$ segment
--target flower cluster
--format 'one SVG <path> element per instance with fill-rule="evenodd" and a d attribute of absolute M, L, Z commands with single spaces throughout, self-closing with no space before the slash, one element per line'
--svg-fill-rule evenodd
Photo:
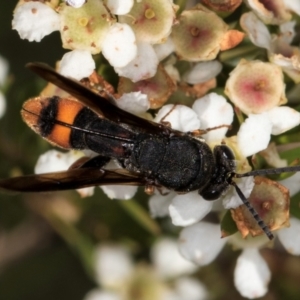
<path fill-rule="evenodd" d="M 227 24 L 224 20 L 241 5 L 243 1 L 202 1 L 204 5 L 186 1 L 186 6 L 178 6 L 170 0 L 146 0 L 134 1 L 102 0 L 30 1 L 20 0 L 14 12 L 13 25 L 23 39 L 39 42 L 45 36 L 54 31 L 60 31 L 63 47 L 69 50 L 59 62 L 58 71 L 62 74 L 79 80 L 90 76 L 96 68 L 97 53 L 102 53 L 108 64 L 119 76 L 117 92 L 112 92 L 118 106 L 123 109 L 156 122 L 168 122 L 172 128 L 185 132 L 202 131 L 202 137 L 212 148 L 216 145 L 225 143 L 234 151 L 237 173 L 244 173 L 251 169 L 247 158 L 253 157 L 253 165 L 258 168 L 266 164 L 273 167 L 281 167 L 293 163 L 292 159 L 284 160 L 280 158 L 276 147 L 270 142 L 272 137 L 280 135 L 300 124 L 300 113 L 289 103 L 293 90 L 286 87 L 300 83 L 300 49 L 293 45 L 296 22 L 293 17 L 300 14 L 299 1 L 277 0 L 271 4 L 267 1 L 245 0 L 248 10 L 239 17 L 240 27 L 235 23 Z M 262 297 L 266 292 L 270 276 L 268 267 L 257 250 L 269 243 L 262 233 L 253 222 L 233 187 L 216 202 L 205 201 L 196 191 L 181 195 L 171 191 L 165 197 L 158 193 L 150 197 L 149 206 L 153 217 L 170 217 L 174 225 L 185 227 L 180 234 L 179 243 L 180 252 L 184 257 L 200 266 L 210 263 L 227 242 L 243 250 L 238 260 L 235 272 L 235 284 L 242 296 L 250 298 Z M 300 226 L 300 220 L 292 216 L 289 226 L 289 198 L 300 191 L 300 175 L 296 174 L 281 181 L 286 188 L 276 181 L 252 177 L 237 180 L 237 184 L 271 229 L 278 230 L 278 236 L 284 247 L 293 254 L 300 255 L 300 239 L 296 233 Z M 82 154 L 71 152 L 65 155 L 52 151 L 39 159 L 36 172 L 49 172 L 49 164 L 54 170 L 65 169 Z M 128 200 L 136 193 L 137 187 L 103 186 L 103 191 L 111 198 Z M 222 234 L 218 225 L 200 221 L 211 211 L 223 217 L 221 222 Z M 146 111 L 150 109 L 160 109 L 154 118 Z M 93 192 L 91 188 L 79 191 L 83 196 L 89 195 Z M 232 232 L 226 225 L 235 220 L 235 228 Z M 106 168 L 119 168 L 112 160 Z M 230 137 L 225 137 L 230 126 L 234 128 Z M 230 209 L 230 213 L 224 213 L 224 209 Z M 244 279 L 246 267 L 248 279 Z M 175 104 L 164 105 L 168 101 Z M 269 24 L 273 25 L 271 34 Z"/>
<path fill-rule="evenodd" d="M 101 286 L 92 290 L 85 296 L 84 300 L 116 300 L 135 299 L 136 295 L 139 294 L 139 299 L 176 300 L 181 300 L 185 299 L 196 300 L 207 299 L 208 293 L 204 285 L 195 279 L 187 275 L 194 273 L 197 267 L 188 261 L 181 257 L 178 251 L 176 241 L 169 238 L 162 238 L 153 245 L 151 252 L 151 256 L 152 264 L 141 262 L 134 264 L 132 257 L 127 249 L 119 245 L 100 245 L 94 250 L 95 281 Z"/>

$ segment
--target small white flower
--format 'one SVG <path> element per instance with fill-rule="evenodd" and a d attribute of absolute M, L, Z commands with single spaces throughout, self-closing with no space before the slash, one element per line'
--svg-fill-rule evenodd
<path fill-rule="evenodd" d="M 70 151 L 65 153 L 55 150 L 49 150 L 43 154 L 39 157 L 34 169 L 34 173 L 36 174 L 47 173 L 52 172 L 63 171 L 67 170 L 70 166 L 71 165 L 82 156 L 82 153 L 75 151 Z"/>
<path fill-rule="evenodd" d="M 250 298 L 250 299 L 257 298 L 264 296 L 268 290 L 268 284 L 271 277 L 271 273 L 265 261 L 261 256 L 256 248 L 246 248 L 238 258 L 236 267 L 234 273 L 234 282 L 237 289 L 243 297 Z"/>
<path fill-rule="evenodd" d="M 106 288 L 117 288 L 122 286 L 128 279 L 132 275 L 133 269 L 133 263 L 127 250 L 120 246 L 112 246 L 106 245 L 97 247 L 95 251 L 95 265 L 96 279 L 99 284 L 100 285 Z"/>
<path fill-rule="evenodd" d="M 199 223 L 186 227 L 181 231 L 179 239 L 179 250 L 182 255 L 187 259 L 191 261 L 200 266 L 206 265 L 213 261 L 222 249 L 228 238 L 220 238 L 220 226 L 216 224 L 213 224 L 205 222 L 199 222 Z"/>
<path fill-rule="evenodd" d="M 64 54 L 64 55 L 61 60 L 59 66 L 59 72 L 64 76 L 73 78 L 77 80 L 81 80 L 83 78 L 88 77 L 91 75 L 95 68 L 95 63 L 92 57 L 90 52 L 85 50 L 74 50 Z"/>
<path fill-rule="evenodd" d="M 300 172 L 298 172 L 293 175 L 285 179 L 280 181 L 279 183 L 283 185 L 288 188 L 290 196 L 291 197 L 297 194 L 300 190 Z"/>
<path fill-rule="evenodd" d="M 154 45 L 154 49 L 159 60 L 160 61 L 161 61 L 171 54 L 171 53 L 175 51 L 175 48 L 172 40 L 169 36 L 165 43 L 157 44 Z"/>
<path fill-rule="evenodd" d="M 172 201 L 172 200 L 176 194 L 175 192 L 169 192 L 168 194 L 163 196 L 158 193 L 150 197 L 149 201 L 148 203 L 151 215 L 153 218 L 160 217 L 168 216 L 169 214 L 169 207 Z"/>
<path fill-rule="evenodd" d="M 178 242 L 174 239 L 168 238 L 164 238 L 157 241 L 151 249 L 151 255 L 152 261 L 159 276 L 167 279 L 189 274 L 190 274 L 196 271 L 198 267 L 194 264 L 187 260 L 183 258 L 179 252 L 178 247 Z"/>
<path fill-rule="evenodd" d="M 174 105 L 170 104 L 162 107 L 158 112 L 154 120 L 154 121 L 158 123 L 163 119 L 163 121 L 168 122 L 170 123 L 172 128 L 178 130 L 185 132 L 196 130 L 200 128 L 200 121 L 195 112 L 190 108 L 186 106 L 182 105 L 176 105 L 174 108 Z"/>
<path fill-rule="evenodd" d="M 6 100 L 4 95 L 0 90 L 0 118 L 3 118 L 1 117 L 5 114 L 6 108 Z"/>
<path fill-rule="evenodd" d="M 129 25 L 119 23 L 115 23 L 110 27 L 104 40 L 102 46 L 102 52 L 105 57 L 113 67 L 118 68 L 122 68 L 128 65 L 137 55 L 137 48 L 135 35 L 133 31 Z"/>
<path fill-rule="evenodd" d="M 278 231 L 278 237 L 284 247 L 290 254 L 295 255 L 300 255 L 300 234 L 299 236 L 300 228 L 300 221 L 298 218 L 292 217 L 290 219 L 290 227 L 286 228 L 282 228 L 282 229 Z"/>
<path fill-rule="evenodd" d="M 55 150 L 49 150 L 43 154 L 39 157 L 34 170 L 35 174 L 49 173 L 52 172 L 64 171 L 68 169 L 76 160 L 83 156 L 83 153 L 79 151 L 70 151 L 65 153 Z M 86 188 L 77 189 L 77 192 L 82 196 L 80 197 L 85 197 L 93 195 L 94 191 L 94 187 L 88 187 Z"/>
<path fill-rule="evenodd" d="M 222 125 L 232 125 L 234 115 L 232 106 L 228 103 L 224 97 L 219 95 L 215 93 L 211 93 L 195 101 L 192 107 L 195 112 L 196 112 L 201 123 L 201 129 L 206 129 L 216 127 Z M 223 139 L 228 129 L 229 128 L 225 127 L 209 131 L 208 133 L 203 135 L 203 137 L 207 142 L 214 141 L 219 141 Z"/>
<path fill-rule="evenodd" d="M 177 195 L 172 199 L 172 203 L 169 207 L 170 216 L 172 220 L 172 223 L 176 226 L 188 226 L 196 223 L 203 219 L 211 210 L 213 203 L 212 201 L 206 201 L 199 195 L 198 191 L 193 191 L 195 192 L 190 192 L 186 194 L 181 195 Z"/>
<path fill-rule="evenodd" d="M 159 62 L 156 54 L 154 50 L 152 45 L 144 43 L 137 44 L 138 49 L 136 57 L 128 64 L 123 67 L 115 67 L 115 71 L 121 76 L 129 78 L 131 81 L 135 82 L 153 77 L 156 73 L 158 64 Z"/>
<path fill-rule="evenodd" d="M 224 208 L 227 209 L 237 208 L 238 206 L 243 205 L 243 203 L 236 191 L 235 187 L 230 187 L 230 190 L 228 190 L 222 199 Z M 251 177 L 240 178 L 242 179 L 236 181 L 236 183 L 243 193 L 247 199 L 250 195 L 254 187 L 254 180 L 253 176 L 249 176 Z"/>
<path fill-rule="evenodd" d="M 86 294 L 83 300 L 124 300 L 122 296 L 120 294 L 108 291 L 104 291 L 96 288 L 88 292 L 88 294 Z"/>
<path fill-rule="evenodd" d="M 271 122 L 272 122 L 272 134 L 274 135 L 278 135 L 289 130 L 294 127 L 300 124 L 300 113 L 297 111 L 289 107 L 285 106 L 280 106 L 282 107 L 275 107 L 269 111 L 267 112 Z"/>
<path fill-rule="evenodd" d="M 0 86 L 1 88 L 4 84 L 6 80 L 8 74 L 9 66 L 8 61 L 1 56 L 0 57 Z"/>
<path fill-rule="evenodd" d="M 40 2 L 34 1 L 29 1 L 19 6 L 15 9 L 12 24 L 13 29 L 17 30 L 19 34 L 22 39 L 27 39 L 30 41 L 34 41 L 39 42 L 44 36 L 48 35 L 53 32 L 60 29 L 60 16 L 52 9 L 48 6 Z"/>
<path fill-rule="evenodd" d="M 110 199 L 127 200 L 131 199 L 134 196 L 137 191 L 138 187 L 136 186 L 116 185 L 109 185 L 105 186 L 100 186 L 100 187 L 103 191 Z M 112 160 L 104 167 L 107 169 L 119 169 L 120 167 Z"/>
<path fill-rule="evenodd" d="M 299 1 L 291 0 L 283 0 L 284 4 L 285 4 L 286 8 L 294 12 L 300 16 L 300 3 Z"/>
<path fill-rule="evenodd" d="M 247 157 L 267 148 L 270 140 L 270 136 L 272 129 L 272 122 L 268 117 L 267 113 L 257 114 L 258 115 L 250 114 L 245 121 L 240 127 L 239 131 L 237 135 L 237 140 L 239 148 L 243 156 Z"/>
<path fill-rule="evenodd" d="M 252 12 L 248 12 L 243 14 L 240 21 L 242 28 L 247 32 L 250 39 L 253 44 L 259 47 L 261 47 L 270 50 L 271 44 L 271 34 L 270 34 L 268 29 L 264 23 Z"/>
<path fill-rule="evenodd" d="M 147 95 L 142 93 L 139 90 L 138 92 L 124 93 L 116 102 L 118 106 L 122 109 L 137 115 L 144 113 L 150 108 L 150 103 Z"/>
<path fill-rule="evenodd" d="M 208 294 L 208 292 L 205 286 L 198 280 L 192 278 L 184 277 L 183 278 L 179 278 L 175 283 L 175 289 L 177 296 L 178 294 L 179 299 L 198 300 L 206 300 L 210 298 Z"/>
<path fill-rule="evenodd" d="M 84 4 L 86 3 L 86 0 L 65 0 L 66 3 L 71 6 L 75 8 L 79 8 Z"/>
<path fill-rule="evenodd" d="M 221 71 L 222 69 L 222 65 L 219 61 L 215 60 L 211 60 L 213 61 L 202 62 L 198 63 L 191 69 L 183 75 L 183 80 L 190 84 L 194 84 L 203 83 L 211 79 L 216 77 Z"/>
<path fill-rule="evenodd" d="M 112 14 L 119 15 L 123 15 L 129 13 L 134 3 L 134 1 L 132 0 L 107 0 L 106 4 Z"/>

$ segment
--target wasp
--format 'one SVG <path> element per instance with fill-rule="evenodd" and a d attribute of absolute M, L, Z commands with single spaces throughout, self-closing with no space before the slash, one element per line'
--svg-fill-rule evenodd
<path fill-rule="evenodd" d="M 201 139 L 192 134 L 175 130 L 163 123 L 157 123 L 144 119 L 118 108 L 113 97 L 104 97 L 80 83 L 61 75 L 47 65 L 40 63 L 29 63 L 27 67 L 48 81 L 70 94 L 75 98 L 53 96 L 33 98 L 24 103 L 21 113 L 24 120 L 33 130 L 49 142 L 65 149 L 91 150 L 99 154 L 66 171 L 60 172 L 23 176 L 0 180 L 0 189 L 15 192 L 39 192 L 69 190 L 99 185 L 124 185 L 145 186 L 148 191 L 165 188 L 180 193 L 187 193 L 196 189 L 205 200 L 215 200 L 225 193 L 230 186 L 234 186 L 239 196 L 269 239 L 274 238 L 273 234 L 246 198 L 234 180 L 241 177 L 300 171 L 300 166 L 260 170 L 256 170 L 241 174 L 235 172 L 235 156 L 229 147 L 224 144 L 218 145 L 212 149 Z M 120 169 L 108 170 L 104 167 L 111 158 L 115 160 L 120 164 Z"/>

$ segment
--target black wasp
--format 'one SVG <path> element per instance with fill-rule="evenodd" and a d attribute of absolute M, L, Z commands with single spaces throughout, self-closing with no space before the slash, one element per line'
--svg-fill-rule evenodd
<path fill-rule="evenodd" d="M 238 194 L 269 239 L 273 239 L 273 235 L 243 194 L 236 184 L 234 179 L 241 177 L 299 171 L 300 166 L 275 169 L 258 170 L 242 174 L 235 173 L 235 157 L 229 147 L 225 145 L 217 145 L 212 151 L 207 144 L 190 133 L 185 133 L 172 129 L 168 126 L 140 118 L 117 107 L 112 98 L 106 99 L 80 83 L 60 75 L 47 65 L 40 63 L 31 63 L 26 66 L 42 77 L 70 94 L 77 99 L 65 97 L 39 97 L 31 99 L 24 103 L 21 113 L 24 120 L 32 129 L 51 143 L 66 149 L 90 149 L 100 155 L 85 161 L 68 170 L 61 172 L 24 176 L 0 180 L 0 189 L 18 192 L 39 192 L 75 189 L 92 186 L 113 184 L 144 186 L 149 190 L 164 188 L 182 193 L 198 190 L 200 195 L 207 200 L 215 200 L 225 193 L 229 186 L 234 186 Z M 122 168 L 114 170 L 105 170 L 105 166 L 111 158 L 116 159 Z"/>

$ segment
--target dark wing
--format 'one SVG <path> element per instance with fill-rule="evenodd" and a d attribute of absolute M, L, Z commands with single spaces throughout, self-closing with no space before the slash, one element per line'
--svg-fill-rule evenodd
<path fill-rule="evenodd" d="M 97 168 L 81 168 L 79 169 L 71 169 L 66 171 L 50 173 L 29 175 L 0 180 L 0 190 L 11 192 L 47 192 L 78 189 L 88 187 L 100 185 L 118 185 L 143 186 L 148 182 L 143 178 L 136 174 L 133 174 L 123 169 L 113 170 L 105 170 Z"/>
<path fill-rule="evenodd" d="M 117 123 L 124 123 L 130 126 L 137 127 L 143 129 L 143 131 L 150 133 L 161 133 L 162 129 L 162 125 L 139 117 L 123 110 L 114 105 L 113 103 L 74 80 L 67 78 L 63 76 L 58 73 L 53 69 L 46 64 L 37 62 L 28 64 L 25 66 L 39 75 L 39 76 L 66 91 L 92 110 L 97 114 L 104 117 Z M 174 133 L 179 134 L 181 133 L 174 130 Z"/>

